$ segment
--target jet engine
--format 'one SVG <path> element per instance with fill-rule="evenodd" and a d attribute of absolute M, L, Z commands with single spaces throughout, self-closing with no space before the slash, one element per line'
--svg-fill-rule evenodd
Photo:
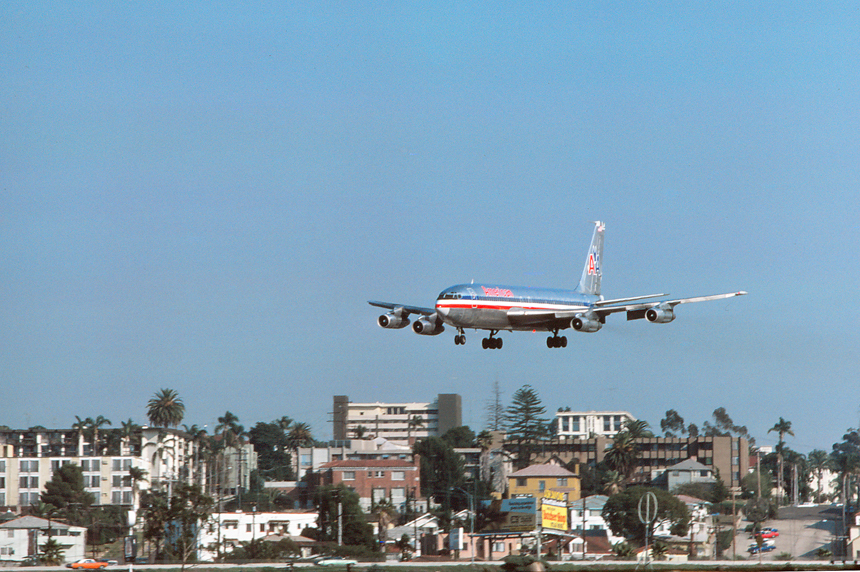
<path fill-rule="evenodd" d="M 393 313 L 388 313 L 379 316 L 378 323 L 380 327 L 390 329 L 400 329 L 409 325 L 410 321 L 409 319 L 400 315 Z"/>
<path fill-rule="evenodd" d="M 571 321 L 571 326 L 574 330 L 584 332 L 596 332 L 601 329 L 602 325 L 598 317 L 593 314 L 587 313 L 585 314 L 577 314 Z"/>
<path fill-rule="evenodd" d="M 645 313 L 645 317 L 649 322 L 656 323 L 668 323 L 674 320 L 675 318 L 674 312 L 672 306 L 665 304 L 661 304 L 648 309 Z"/>
<path fill-rule="evenodd" d="M 412 323 L 412 328 L 415 333 L 422 335 L 437 335 L 443 332 L 444 330 L 442 323 L 435 314 L 428 317 L 423 317 Z"/>

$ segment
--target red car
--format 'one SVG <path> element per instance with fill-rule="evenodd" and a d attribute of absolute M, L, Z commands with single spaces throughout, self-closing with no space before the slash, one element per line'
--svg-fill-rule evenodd
<path fill-rule="evenodd" d="M 97 561 L 93 559 L 81 559 L 66 565 L 66 567 L 74 569 L 85 569 L 85 570 L 106 568 L 108 566 L 108 562 L 103 562 Z"/>
<path fill-rule="evenodd" d="M 762 538 L 766 539 L 770 538 L 774 538 L 779 536 L 779 533 L 777 529 L 770 528 L 768 529 L 762 529 L 761 534 Z"/>

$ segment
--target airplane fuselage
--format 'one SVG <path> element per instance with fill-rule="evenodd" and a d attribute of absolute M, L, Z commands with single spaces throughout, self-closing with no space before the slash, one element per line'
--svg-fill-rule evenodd
<path fill-rule="evenodd" d="M 435 308 L 439 316 L 445 323 L 458 328 L 492 329 L 499 330 L 548 330 L 552 328 L 517 324 L 515 320 L 511 321 L 511 314 L 521 310 L 566 311 L 577 311 L 588 312 L 601 297 L 592 295 L 586 295 L 573 290 L 475 284 L 462 284 L 448 287 L 440 293 L 436 301 Z"/>

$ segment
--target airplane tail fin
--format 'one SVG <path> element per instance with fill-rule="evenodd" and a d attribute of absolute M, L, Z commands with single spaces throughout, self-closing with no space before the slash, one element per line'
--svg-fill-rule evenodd
<path fill-rule="evenodd" d="M 582 276 L 576 291 L 584 294 L 600 296 L 601 284 L 601 261 L 603 250 L 605 223 L 599 221 L 595 221 L 595 227 L 582 275 Z"/>

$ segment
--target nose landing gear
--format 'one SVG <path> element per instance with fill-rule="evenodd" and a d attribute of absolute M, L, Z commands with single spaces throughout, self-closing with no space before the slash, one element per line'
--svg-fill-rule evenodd
<path fill-rule="evenodd" d="M 458 334 L 454 336 L 454 341 L 455 345 L 465 345 L 466 341 L 466 337 L 464 332 L 462 328 L 458 328 Z"/>

